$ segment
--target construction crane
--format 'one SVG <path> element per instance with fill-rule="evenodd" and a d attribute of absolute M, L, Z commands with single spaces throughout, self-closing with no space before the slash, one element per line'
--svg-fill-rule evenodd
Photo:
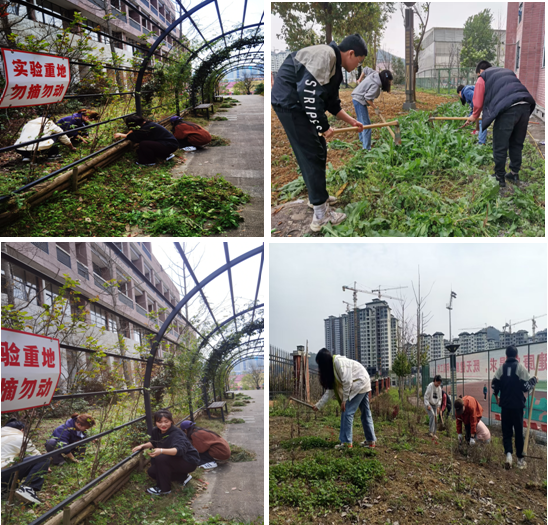
<path fill-rule="evenodd" d="M 536 319 L 538 319 L 546 316 L 548 314 L 542 314 L 544 315 L 536 316 L 520 321 L 512 323 L 510 319 L 502 328 L 503 333 L 506 333 L 506 328 L 509 328 L 508 333 L 511 334 L 512 332 L 512 327 L 516 325 L 521 324 L 528 321 L 532 321 L 532 328 L 533 338 L 535 335 L 537 326 Z"/>
<path fill-rule="evenodd" d="M 347 314 L 350 310 L 350 307 L 354 306 L 353 304 L 343 300 L 342 302 L 347 305 L 346 308 L 346 309 Z M 358 306 L 358 308 L 362 306 L 364 306 L 365 305 L 362 305 Z"/>
<path fill-rule="evenodd" d="M 375 290 L 365 290 L 357 289 L 357 283 L 354 281 L 354 287 L 343 285 L 342 290 L 344 291 L 348 290 L 353 292 L 354 313 L 355 313 L 354 317 L 355 333 L 354 337 L 355 341 L 354 350 L 354 359 L 361 363 L 362 361 L 360 353 L 358 349 L 358 317 L 357 292 L 375 295 L 380 299 L 381 299 L 383 291 L 387 290 L 408 288 L 406 287 L 388 288 L 382 289 L 379 284 L 379 288 Z M 381 368 L 381 360 L 380 349 L 377 347 L 377 357 L 378 371 L 380 374 Z M 399 300 L 400 298 L 384 295 L 385 298 Z"/>

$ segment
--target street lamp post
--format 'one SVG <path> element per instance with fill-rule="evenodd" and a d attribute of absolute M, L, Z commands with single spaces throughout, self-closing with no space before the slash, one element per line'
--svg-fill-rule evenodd
<path fill-rule="evenodd" d="M 403 106 L 403 110 L 416 109 L 415 96 L 415 87 L 413 70 L 414 66 L 413 61 L 413 42 L 414 38 L 413 23 L 413 10 L 411 9 L 415 4 L 415 2 L 404 2 L 407 7 L 405 11 L 405 49 L 406 71 L 406 100 Z"/>

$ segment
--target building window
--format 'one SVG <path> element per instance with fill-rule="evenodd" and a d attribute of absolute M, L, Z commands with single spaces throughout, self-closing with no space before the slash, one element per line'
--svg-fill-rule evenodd
<path fill-rule="evenodd" d="M 35 21 L 60 28 L 63 28 L 63 21 L 54 15 L 58 14 L 62 14 L 61 8 L 45 0 L 36 3 L 36 5 L 43 8 L 46 12 L 34 10 L 34 17 Z"/>
<path fill-rule="evenodd" d="M 519 69 L 520 55 L 520 51 L 521 49 L 519 43 L 517 44 L 516 57 L 516 65 L 515 69 L 517 70 Z"/>
<path fill-rule="evenodd" d="M 58 287 L 51 283 L 46 283 L 43 291 L 43 295 L 44 299 L 43 302 L 43 306 L 46 305 L 52 307 L 55 301 L 58 296 Z"/>
<path fill-rule="evenodd" d="M 89 35 L 92 40 L 97 42 L 101 42 L 101 35 L 94 31 L 86 30 L 85 29 L 84 34 Z M 101 29 L 99 25 L 88 19 L 84 21 L 86 25 L 96 30 L 100 30 Z"/>
<path fill-rule="evenodd" d="M 91 322 L 93 324 L 98 328 L 107 327 L 107 318 L 106 313 L 99 305 L 92 303 L 90 308 Z"/>
<path fill-rule="evenodd" d="M 518 24 L 521 23 L 523 14 L 523 11 L 524 3 L 519 3 L 518 12 Z"/>
<path fill-rule="evenodd" d="M 543 45 L 542 60 L 542 68 L 545 68 L 545 45 Z"/>

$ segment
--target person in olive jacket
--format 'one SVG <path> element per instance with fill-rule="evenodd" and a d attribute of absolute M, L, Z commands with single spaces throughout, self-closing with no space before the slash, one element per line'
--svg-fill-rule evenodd
<path fill-rule="evenodd" d="M 153 415 L 155 426 L 152 431 L 150 442 L 134 447 L 132 453 L 145 449 L 154 449 L 149 454 L 151 458 L 151 466 L 148 471 L 148 475 L 157 481 L 157 485 L 146 490 L 147 493 L 154 495 L 163 495 L 171 493 L 171 481 L 178 481 L 187 484 L 192 477 L 189 473 L 194 471 L 201 462 L 199 454 L 182 430 L 174 424 L 172 414 L 167 410 L 159 410 Z"/>
<path fill-rule="evenodd" d="M 199 453 L 201 460 L 200 466 L 205 469 L 211 469 L 217 467 L 217 461 L 225 462 L 230 458 L 231 452 L 228 442 L 218 434 L 210 430 L 197 426 L 191 421 L 186 420 L 182 422 L 180 426 L 183 431 L 192 442 L 193 445 Z"/>

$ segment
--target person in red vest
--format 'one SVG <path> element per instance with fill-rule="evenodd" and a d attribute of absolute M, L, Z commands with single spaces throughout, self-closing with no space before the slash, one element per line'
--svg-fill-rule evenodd
<path fill-rule="evenodd" d="M 173 126 L 173 134 L 178 140 L 180 148 L 195 147 L 202 147 L 210 143 L 212 140 L 211 134 L 206 130 L 195 123 L 184 121 L 181 117 L 175 116 L 170 118 L 170 121 Z"/>

